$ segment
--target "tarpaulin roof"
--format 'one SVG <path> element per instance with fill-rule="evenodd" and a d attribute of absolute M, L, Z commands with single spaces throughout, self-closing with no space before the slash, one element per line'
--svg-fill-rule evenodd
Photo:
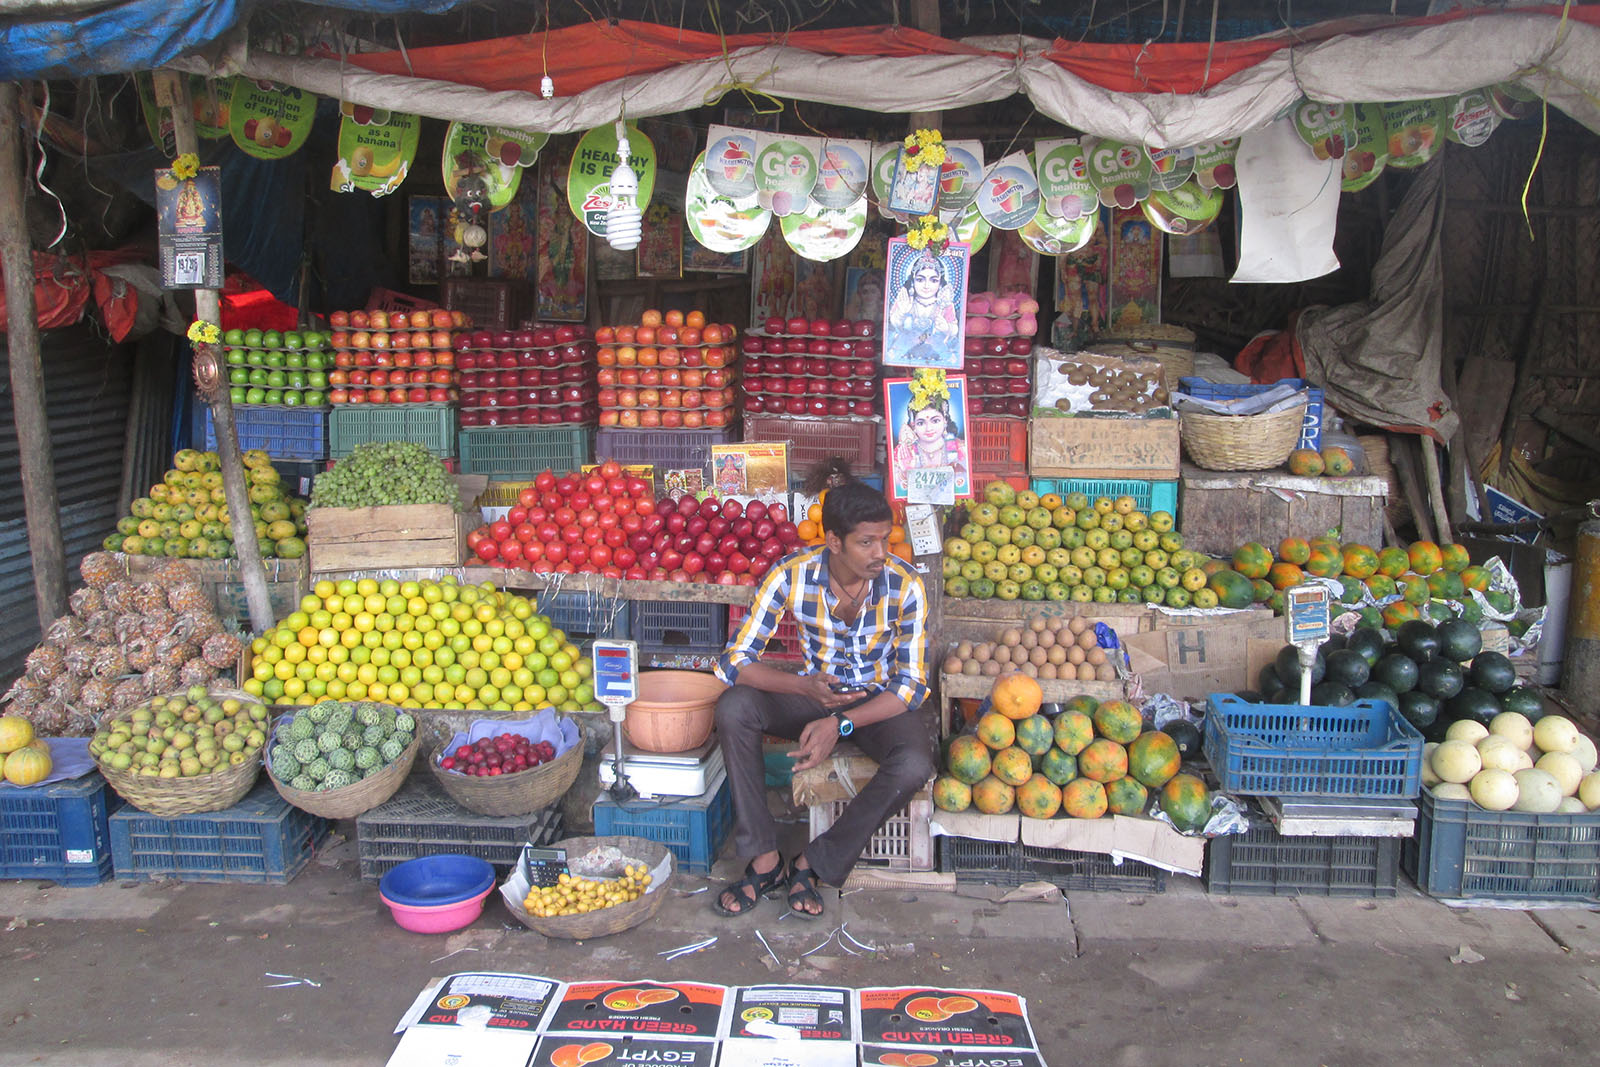
<path fill-rule="evenodd" d="M 1021 92 L 1047 117 L 1092 134 L 1156 146 L 1192 145 L 1261 128 L 1305 96 L 1323 102 L 1384 102 L 1443 96 L 1502 82 L 1517 81 L 1590 128 L 1600 132 L 1600 5 L 1464 12 L 1410 20 L 1327 24 L 1285 34 L 1217 45 L 1089 45 L 1016 36 L 950 41 L 902 28 L 879 27 L 725 38 L 638 22 L 596 23 L 454 46 L 328 59 L 254 52 L 235 34 L 216 61 L 190 56 L 173 65 L 204 75 L 243 74 L 374 107 L 401 108 L 432 117 L 562 133 L 587 130 L 613 121 L 623 111 L 636 118 L 695 109 L 740 88 L 791 99 L 894 112 L 942 110 L 996 101 Z M 555 84 L 555 99 L 541 99 L 538 82 L 547 69 Z"/>
<path fill-rule="evenodd" d="M 133 72 L 160 68 L 185 52 L 205 46 L 222 37 L 247 16 L 260 0 L 125 0 L 119 3 L 75 3 L 60 0 L 54 2 L 6 4 L 7 17 L 0 17 L 0 79 L 73 78 L 90 75 Z M 467 0 L 315 0 L 318 6 L 382 15 L 445 11 Z"/>

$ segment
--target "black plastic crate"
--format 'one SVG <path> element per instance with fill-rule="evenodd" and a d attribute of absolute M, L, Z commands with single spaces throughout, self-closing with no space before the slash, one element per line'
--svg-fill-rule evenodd
<path fill-rule="evenodd" d="M 483 859 L 503 873 L 513 868 L 525 844 L 547 845 L 561 838 L 565 820 L 558 805 L 531 814 L 499 817 L 479 815 L 461 806 L 441 790 L 428 774 L 416 774 L 389 801 L 357 817 L 358 850 L 362 880 L 375 881 L 398 864 L 422 856 L 450 853 L 466 854 Z"/>
<path fill-rule="evenodd" d="M 1271 825 L 1255 824 L 1244 834 L 1219 836 L 1208 841 L 1204 878 L 1206 890 L 1216 894 L 1382 898 L 1395 897 L 1402 839 L 1385 837 L 1335 836 L 1283 836 Z"/>
<path fill-rule="evenodd" d="M 957 884 L 987 884 L 1014 887 L 1037 881 L 1046 881 L 1065 891 L 1098 891 L 1160 893 L 1166 890 L 1167 871 L 1130 857 L 1119 864 L 1106 854 L 949 836 L 941 836 L 940 840 L 940 871 L 955 874 Z"/>
<path fill-rule="evenodd" d="M 1415 837 L 1406 841 L 1401 859 L 1406 873 L 1420 889 L 1437 898 L 1469 898 L 1570 901 L 1591 904 L 1600 903 L 1600 812 L 1570 813 L 1533 813 L 1485 810 L 1470 801 L 1439 799 L 1425 788 L 1418 801 L 1419 813 Z"/>
<path fill-rule="evenodd" d="M 632 623 L 633 637 L 643 651 L 720 654 L 727 645 L 728 610 L 726 605 L 646 601 L 634 602 Z"/>

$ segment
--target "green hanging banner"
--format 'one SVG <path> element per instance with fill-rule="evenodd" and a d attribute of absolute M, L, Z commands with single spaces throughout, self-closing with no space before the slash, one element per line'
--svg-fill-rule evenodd
<path fill-rule="evenodd" d="M 613 203 L 609 188 L 610 176 L 620 161 L 614 125 L 608 125 L 591 130 L 583 136 L 573 153 L 568 176 L 567 191 L 569 208 L 591 233 L 603 239 L 606 235 L 606 216 Z M 629 165 L 638 179 L 637 205 L 642 213 L 649 205 L 656 181 L 657 161 L 653 143 L 631 123 L 626 126 L 630 153 Z"/>
<path fill-rule="evenodd" d="M 485 183 L 485 196 L 491 212 L 502 210 L 516 197 L 522 173 L 520 166 L 506 166 L 489 154 L 491 127 L 479 124 L 452 122 L 446 132 L 442 154 L 442 173 L 447 195 L 452 202 L 458 198 L 462 181 L 469 176 L 478 176 Z"/>
<path fill-rule="evenodd" d="M 234 81 L 229 110 L 229 132 L 235 144 L 248 155 L 265 159 L 280 159 L 292 154 L 304 144 L 313 124 L 318 97 L 297 88 L 238 77 Z"/>
<path fill-rule="evenodd" d="M 378 197 L 393 192 L 407 176 L 418 146 L 421 124 L 418 116 L 343 102 L 341 106 L 343 116 L 338 143 L 339 157 L 334 164 L 329 187 L 338 192 L 367 191 Z"/>

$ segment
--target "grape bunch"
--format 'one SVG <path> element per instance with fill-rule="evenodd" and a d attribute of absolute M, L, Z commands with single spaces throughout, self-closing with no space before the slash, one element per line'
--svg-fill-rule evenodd
<path fill-rule="evenodd" d="M 373 442 L 357 446 L 348 457 L 337 462 L 333 468 L 316 476 L 310 506 L 347 508 L 438 503 L 460 508 L 459 490 L 444 465 L 422 445 L 414 442 Z"/>

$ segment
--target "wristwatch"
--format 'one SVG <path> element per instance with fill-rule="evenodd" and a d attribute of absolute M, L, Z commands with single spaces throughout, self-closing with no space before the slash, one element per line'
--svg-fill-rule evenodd
<path fill-rule="evenodd" d="M 836 711 L 831 714 L 835 719 L 838 725 L 838 736 L 842 738 L 850 736 L 854 731 L 855 725 L 845 712 L 840 711 Z"/>

